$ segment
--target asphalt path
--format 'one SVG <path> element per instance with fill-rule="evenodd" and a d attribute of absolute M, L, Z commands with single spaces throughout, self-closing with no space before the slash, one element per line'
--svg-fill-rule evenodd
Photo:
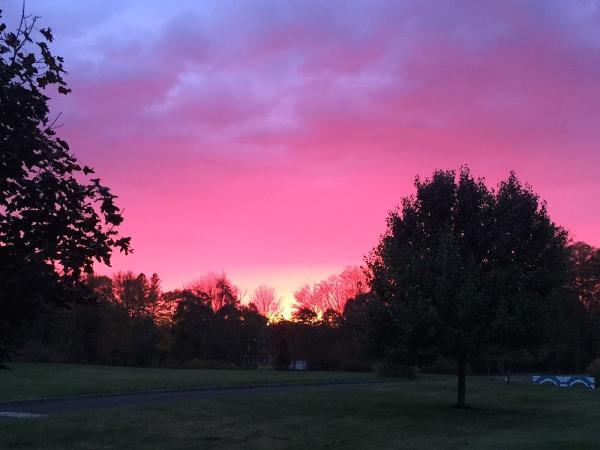
<path fill-rule="evenodd" d="M 183 389 L 158 390 L 141 392 L 59 398 L 0 402 L 0 419 L 37 418 L 52 415 L 87 411 L 122 406 L 141 405 L 165 402 L 180 401 L 242 395 L 260 395 L 273 392 L 292 391 L 299 391 L 309 389 L 325 389 L 355 388 L 381 382 L 375 381 L 352 382 L 325 382 L 251 385 L 223 387 L 203 387 Z"/>

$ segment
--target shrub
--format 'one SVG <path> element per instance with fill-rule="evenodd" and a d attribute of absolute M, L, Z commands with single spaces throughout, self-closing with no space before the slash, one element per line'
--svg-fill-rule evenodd
<path fill-rule="evenodd" d="M 254 361 L 247 361 L 238 366 L 237 367 L 237 368 L 247 370 L 257 370 L 259 369 L 259 365 L 258 362 Z"/>
<path fill-rule="evenodd" d="M 205 360 L 197 358 L 193 358 L 184 362 L 180 367 L 184 369 L 231 369 L 235 368 L 234 364 L 230 362 L 225 361 L 213 360 Z"/>
<path fill-rule="evenodd" d="M 38 340 L 30 340 L 18 350 L 15 360 L 19 361 L 34 362 L 64 362 L 64 357 L 53 347 Z"/>
<path fill-rule="evenodd" d="M 453 360 L 446 358 L 442 357 L 438 357 L 423 371 L 425 372 L 435 374 L 446 374 L 448 375 L 457 374 L 458 368 L 457 363 Z"/>
<path fill-rule="evenodd" d="M 373 372 L 374 369 L 372 364 L 366 362 L 356 361 L 352 361 L 347 363 L 343 367 L 345 371 L 350 372 Z"/>
<path fill-rule="evenodd" d="M 375 372 L 378 377 L 405 377 L 411 379 L 417 379 L 418 367 L 386 361 L 381 361 L 375 364 Z"/>

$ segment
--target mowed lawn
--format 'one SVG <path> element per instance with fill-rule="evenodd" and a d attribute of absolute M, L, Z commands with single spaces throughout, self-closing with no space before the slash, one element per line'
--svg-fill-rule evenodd
<path fill-rule="evenodd" d="M 164 403 L 141 407 L 124 407 L 36 419 L 0 421 L 0 448 L 79 449 L 268 449 L 272 448 L 309 449 L 341 448 L 368 449 L 589 449 L 600 448 L 600 393 L 577 388 L 567 389 L 519 384 L 505 385 L 497 380 L 483 377 L 469 377 L 467 399 L 474 409 L 458 410 L 449 406 L 455 401 L 455 381 L 453 377 L 425 378 L 419 380 L 337 387 L 313 387 L 283 391 L 225 393 L 221 396 L 185 402 Z"/>
<path fill-rule="evenodd" d="M 8 365 L 11 370 L 0 370 L 0 402 L 4 401 L 82 395 L 134 392 L 148 390 L 182 388 L 208 386 L 225 386 L 279 383 L 364 380 L 375 379 L 374 374 L 368 373 L 279 371 L 269 370 L 222 370 L 162 369 L 66 364 L 24 363 L 13 363 Z"/>

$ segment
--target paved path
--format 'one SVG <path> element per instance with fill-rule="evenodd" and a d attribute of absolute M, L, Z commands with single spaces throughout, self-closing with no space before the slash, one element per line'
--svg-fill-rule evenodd
<path fill-rule="evenodd" d="M 133 393 L 113 394 L 93 396 L 82 396 L 63 398 L 17 401 L 0 402 L 0 420 L 8 418 L 28 418 L 43 417 L 49 415 L 85 411 L 122 406 L 149 404 L 168 401 L 187 400 L 218 397 L 230 395 L 254 395 L 275 392 L 305 389 L 309 388 L 326 389 L 337 389 L 345 387 L 358 387 L 379 382 L 375 381 L 362 381 L 358 382 L 326 382 L 310 383 L 270 384 L 243 386 L 219 387 L 203 387 L 184 389 L 161 390 Z"/>

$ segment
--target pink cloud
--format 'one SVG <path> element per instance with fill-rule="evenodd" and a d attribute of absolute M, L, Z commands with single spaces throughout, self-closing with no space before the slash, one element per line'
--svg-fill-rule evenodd
<path fill-rule="evenodd" d="M 65 49 L 74 94 L 56 103 L 56 110 L 63 110 L 64 132 L 80 159 L 95 166 L 99 175 L 118 193 L 127 218 L 123 230 L 133 236 L 135 255 L 115 258 L 115 268 L 161 273 L 168 288 L 208 270 L 225 270 L 240 277 L 249 289 L 267 281 L 290 297 L 297 284 L 321 279 L 351 264 L 359 264 L 383 230 L 386 213 L 411 191 L 415 174 L 427 175 L 436 168 L 456 168 L 466 163 L 494 184 L 513 169 L 548 201 L 554 219 L 571 230 L 574 237 L 600 246 L 600 211 L 593 206 L 600 195 L 599 117 L 600 113 L 600 9 L 597 2 L 510 1 L 408 2 L 297 2 L 207 3 L 201 9 L 192 1 L 179 3 L 165 12 L 158 3 L 130 0 L 120 3 L 118 14 L 104 14 L 100 23 L 70 33 L 73 19 L 49 10 L 47 20 L 58 32 L 58 51 Z M 99 4 L 78 12 L 84 24 Z"/>

